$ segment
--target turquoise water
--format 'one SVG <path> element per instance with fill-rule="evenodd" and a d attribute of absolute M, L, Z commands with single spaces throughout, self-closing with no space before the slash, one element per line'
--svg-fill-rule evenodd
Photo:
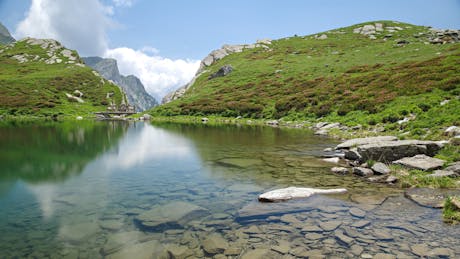
<path fill-rule="evenodd" d="M 331 139 L 315 136 L 303 130 L 260 127 L 159 124 L 113 122 L 107 123 L 78 122 L 37 126 L 19 126 L 0 129 L 0 160 L 1 164 L 0 185 L 0 258 L 194 258 L 227 256 L 231 258 L 332 257 L 365 257 L 385 253 L 400 257 L 437 256 L 443 255 L 453 258 L 460 255 L 460 227 L 442 224 L 440 211 L 418 206 L 403 197 L 399 189 L 366 182 L 352 176 L 340 176 L 329 172 L 331 165 L 318 159 L 323 149 L 338 144 Z M 348 194 L 318 196 L 282 203 L 257 203 L 257 195 L 268 190 L 290 186 L 333 188 L 348 188 Z"/>

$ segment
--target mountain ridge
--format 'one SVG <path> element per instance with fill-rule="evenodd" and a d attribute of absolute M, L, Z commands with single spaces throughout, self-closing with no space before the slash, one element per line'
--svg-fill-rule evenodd
<path fill-rule="evenodd" d="M 124 76 L 120 74 L 117 63 L 115 59 L 108 58 L 94 57 L 82 57 L 85 64 L 91 67 L 100 73 L 105 79 L 113 81 L 116 84 L 123 88 L 127 96 L 129 103 L 135 106 L 137 111 L 143 111 L 151 108 L 158 105 L 157 101 L 150 95 L 145 91 L 145 88 L 140 79 L 133 75 Z"/>
<path fill-rule="evenodd" d="M 417 117 L 408 124 L 409 128 L 418 123 L 413 129 L 420 129 L 420 125 L 429 123 L 428 113 L 445 113 L 439 127 L 460 124 L 460 108 L 459 104 L 460 82 L 460 47 L 459 30 L 440 30 L 427 27 L 392 21 L 372 21 L 305 36 L 296 36 L 274 40 L 269 44 L 228 54 L 209 65 L 195 79 L 193 84 L 182 90 L 183 94 L 172 101 L 155 108 L 151 111 L 152 115 L 168 116 L 181 115 L 238 117 L 292 120 L 323 120 L 336 121 L 351 125 L 363 124 L 368 125 L 382 124 L 397 128 L 396 121 L 411 117 Z M 232 66 L 232 72 L 222 77 L 211 77 L 226 66 Z M 446 100 L 447 105 L 439 105 Z"/>

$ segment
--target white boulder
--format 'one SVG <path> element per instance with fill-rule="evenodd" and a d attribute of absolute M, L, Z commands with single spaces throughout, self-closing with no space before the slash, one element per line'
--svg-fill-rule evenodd
<path fill-rule="evenodd" d="M 305 198 L 309 197 L 314 194 L 338 194 L 347 192 L 347 190 L 342 188 L 340 189 L 321 189 L 311 188 L 291 187 L 287 187 L 289 188 L 278 189 L 267 192 L 259 195 L 258 200 L 262 202 L 272 202 L 283 201 L 292 199 L 297 198 Z"/>

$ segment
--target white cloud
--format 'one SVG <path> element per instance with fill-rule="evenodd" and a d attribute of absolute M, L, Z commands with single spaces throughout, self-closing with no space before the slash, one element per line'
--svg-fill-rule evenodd
<path fill-rule="evenodd" d="M 113 4 L 114 2 L 115 6 L 120 7 L 131 7 L 133 3 L 133 0 L 113 0 Z"/>
<path fill-rule="evenodd" d="M 107 43 L 106 30 L 113 24 L 110 19 L 109 15 L 113 13 L 113 8 L 102 5 L 98 0 L 67 0 L 63 1 L 57 0 L 32 0 L 30 8 L 26 15 L 25 19 L 18 24 L 15 34 L 16 38 L 28 37 L 43 38 L 52 38 L 61 42 L 67 47 L 78 50 L 82 55 L 101 55 L 107 48 Z"/>
<path fill-rule="evenodd" d="M 115 23 L 112 19 L 116 8 L 128 7 L 132 5 L 135 0 L 112 0 L 112 6 L 103 5 L 100 0 L 33 0 L 24 20 L 18 24 L 14 37 L 19 38 L 25 37 L 46 38 L 52 38 L 59 41 L 69 48 L 77 50 L 81 56 L 103 56 L 117 59 L 120 71 L 124 75 L 133 74 L 140 78 L 149 93 L 159 100 L 169 92 L 187 83 L 191 80 L 199 66 L 199 61 L 178 59 L 172 60 L 158 55 L 159 51 L 153 47 L 147 46 L 140 50 L 136 50 L 125 47 L 111 49 L 108 45 L 107 31 L 115 27 Z"/>
<path fill-rule="evenodd" d="M 132 49 L 130 48 L 123 47 L 106 50 L 105 57 L 117 59 L 120 72 L 125 75 L 132 74 L 140 78 L 146 89 L 151 95 L 160 100 L 164 96 L 169 92 L 187 83 L 192 79 L 198 68 L 200 61 L 178 59 L 174 60 L 154 55 L 149 55 L 145 51 Z"/>

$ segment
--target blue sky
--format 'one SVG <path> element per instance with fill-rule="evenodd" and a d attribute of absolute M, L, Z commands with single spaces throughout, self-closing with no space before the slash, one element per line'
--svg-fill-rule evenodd
<path fill-rule="evenodd" d="M 70 48 L 76 49 L 83 55 L 96 55 L 117 58 L 121 72 L 138 75 L 152 94 L 159 98 L 168 90 L 179 87 L 191 78 L 200 61 L 212 50 L 220 47 L 224 44 L 253 43 L 258 39 L 269 38 L 274 39 L 295 35 L 305 35 L 368 21 L 381 20 L 393 20 L 441 28 L 460 29 L 460 0 L 387 0 L 383 1 L 357 0 L 326 0 L 318 1 L 296 0 L 244 0 L 222 1 L 200 0 L 73 0 L 0 0 L 0 20 L 17 37 L 27 36 L 56 38 Z"/>

